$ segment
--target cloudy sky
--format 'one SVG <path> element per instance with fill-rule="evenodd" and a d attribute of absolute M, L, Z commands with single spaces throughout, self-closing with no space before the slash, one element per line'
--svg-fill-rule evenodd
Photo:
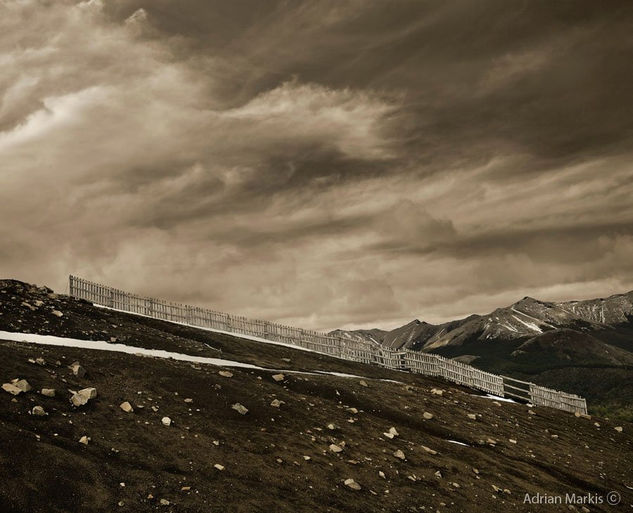
<path fill-rule="evenodd" d="M 528 295 L 550 300 L 603 296 L 633 288 L 633 2 L 547 0 L 325 1 L 223 0 L 0 0 L 0 274 L 65 290 L 69 273 L 141 293 L 316 329 L 370 326 L 394 327 L 416 317 L 435 322 L 492 310 Z"/>

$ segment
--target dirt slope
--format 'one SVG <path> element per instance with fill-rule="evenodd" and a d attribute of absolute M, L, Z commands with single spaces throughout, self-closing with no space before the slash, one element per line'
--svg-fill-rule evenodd
<path fill-rule="evenodd" d="M 493 401 L 442 381 L 337 360 L 307 352 L 253 342 L 105 310 L 17 282 L 0 282 L 0 330 L 44 333 L 95 340 L 114 339 L 128 344 L 251 362 L 268 367 L 299 370 L 330 369 L 365 376 L 365 380 L 284 372 L 284 380 L 274 381 L 273 372 L 230 369 L 231 377 L 220 376 L 218 367 L 114 353 L 42 346 L 10 341 L 0 342 L 0 382 L 25 377 L 34 390 L 15 396 L 0 390 L 0 502 L 5 512 L 138 512 L 151 511 L 198 512 L 221 511 L 239 512 L 508 511 L 570 511 L 568 505 L 524 505 L 524 495 L 596 494 L 602 498 L 612 489 L 622 494 L 621 506 L 575 504 L 575 511 L 629 511 L 633 500 L 633 449 L 633 425 L 599 418 L 580 418 L 553 410 Z M 73 408 L 68 390 L 95 386 L 99 395 L 83 407 Z M 68 365 L 77 359 L 88 372 L 84 377 L 74 376 Z M 42 388 L 56 388 L 56 397 L 45 397 L 38 392 Z M 28 414 L 38 404 L 49 414 L 42 417 Z M 135 411 L 126 414 L 118 405 L 129 400 Z M 244 416 L 231 407 L 238 402 L 249 410 Z M 343 483 L 351 478 L 362 487 L 356 491 Z M 391 440 L 383 434 L 394 426 L 399 434 Z M 174 421 L 168 428 L 160 422 L 165 415 Z M 78 442 L 83 435 L 92 438 L 87 446 Z M 333 443 L 343 449 L 337 453 L 329 449 Z M 444 390 L 442 396 L 431 393 L 432 388 Z M 276 399 L 283 402 L 278 408 L 270 404 Z M 393 455 L 400 450 L 405 460 Z"/>

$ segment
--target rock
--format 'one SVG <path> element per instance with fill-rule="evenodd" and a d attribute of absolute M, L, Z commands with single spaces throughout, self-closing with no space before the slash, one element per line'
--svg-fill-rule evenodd
<path fill-rule="evenodd" d="M 623 427 L 621 426 L 616 426 L 618 427 L 614 427 L 614 431 L 615 430 L 618 432 L 623 432 Z"/>
<path fill-rule="evenodd" d="M 165 426 L 169 427 L 172 423 L 172 420 L 168 417 L 166 416 L 161 419 L 161 423 Z"/>
<path fill-rule="evenodd" d="M 182 488 L 181 486 L 181 491 L 190 491 L 191 489 L 191 487 L 189 486 L 183 486 Z"/>
<path fill-rule="evenodd" d="M 513 444 L 517 444 L 517 440 L 515 439 L 509 439 L 509 442 Z"/>
<path fill-rule="evenodd" d="M 134 410 L 132 406 L 128 401 L 124 401 L 124 402 L 120 404 L 120 409 L 127 413 L 132 413 Z"/>
<path fill-rule="evenodd" d="M 339 453 L 343 451 L 343 448 L 340 446 L 336 444 L 331 444 L 329 447 L 330 451 L 331 451 L 335 453 Z"/>
<path fill-rule="evenodd" d="M 428 412 L 424 412 L 423 414 L 423 418 L 427 420 L 429 420 L 433 418 L 434 417 L 433 414 L 432 414 Z"/>
<path fill-rule="evenodd" d="M 421 448 L 426 452 L 430 454 L 434 455 L 438 454 L 436 453 L 438 452 L 426 446 L 422 445 L 421 444 Z"/>
<path fill-rule="evenodd" d="M 2 389 L 8 393 L 9 393 L 15 396 L 20 394 L 23 393 L 23 390 L 11 383 L 5 383 L 2 385 Z"/>
<path fill-rule="evenodd" d="M 79 362 L 73 362 L 70 366 L 70 368 L 73 374 L 78 377 L 82 378 L 85 376 L 86 372 Z"/>
<path fill-rule="evenodd" d="M 70 401 L 75 407 L 78 407 L 87 404 L 88 401 L 97 397 L 97 390 L 93 387 L 88 387 L 76 392 L 71 391 L 72 395 Z"/>
<path fill-rule="evenodd" d="M 498 493 L 504 491 L 501 488 L 493 484 L 492 487 L 494 491 Z"/>
<path fill-rule="evenodd" d="M 46 364 L 44 358 L 39 357 L 35 359 L 35 363 L 41 366 L 45 366 Z"/>
<path fill-rule="evenodd" d="M 31 414 L 37 416 L 46 416 L 47 414 L 42 406 L 34 406 L 32 410 L 31 409 Z"/>
<path fill-rule="evenodd" d="M 238 412 L 239 414 L 244 415 L 249 411 L 246 407 L 239 403 L 234 403 L 231 408 Z"/>
<path fill-rule="evenodd" d="M 466 415 L 469 417 L 468 418 L 472 420 L 476 420 L 477 418 L 476 414 L 470 413 Z"/>
<path fill-rule="evenodd" d="M 272 376 L 272 379 L 277 382 L 280 382 L 284 380 L 285 379 L 285 375 L 281 373 L 280 373 Z"/>
<path fill-rule="evenodd" d="M 214 468 L 220 471 L 222 471 L 226 468 L 223 465 L 219 464 L 215 463 L 217 464 L 214 464 Z"/>
<path fill-rule="evenodd" d="M 83 444 L 84 445 L 88 445 L 91 439 L 85 435 L 79 439 L 79 443 Z"/>
<path fill-rule="evenodd" d="M 61 318 L 63 315 L 63 313 L 61 311 L 57 310 L 52 310 L 52 314 L 56 316 L 57 317 Z"/>
<path fill-rule="evenodd" d="M 435 477 L 437 477 L 439 479 L 443 478 L 442 477 L 442 475 L 440 471 L 439 470 L 434 473 Z"/>
<path fill-rule="evenodd" d="M 304 455 L 303 458 L 305 461 L 310 461 L 311 459 L 311 457 L 306 455 Z"/>
<path fill-rule="evenodd" d="M 170 501 L 166 499 L 162 498 L 161 498 L 159 502 L 161 506 L 168 506 L 170 505 Z"/>
<path fill-rule="evenodd" d="M 42 395 L 46 397 L 55 397 L 55 389 L 44 388 L 40 390 L 41 395 Z"/>
<path fill-rule="evenodd" d="M 440 389 L 434 388 L 431 389 L 431 394 L 441 396 L 443 395 L 444 391 Z"/>
<path fill-rule="evenodd" d="M 344 481 L 344 484 L 349 488 L 356 491 L 357 491 L 361 490 L 361 486 L 353 479 L 349 478 Z"/>
<path fill-rule="evenodd" d="M 455 488 L 460 488 L 460 485 L 456 482 L 452 482 L 452 486 Z"/>
<path fill-rule="evenodd" d="M 353 414 L 358 414 L 359 410 L 357 408 L 353 407 L 350 407 L 346 409 Z"/>
<path fill-rule="evenodd" d="M 15 379 L 17 380 L 12 380 L 12 384 L 21 390 L 25 393 L 31 390 L 32 388 L 31 386 L 26 379 Z"/>
<path fill-rule="evenodd" d="M 359 382 L 359 386 L 360 385 L 364 387 L 368 387 L 368 385 L 366 381 L 364 380 L 360 380 Z"/>
<path fill-rule="evenodd" d="M 233 377 L 233 373 L 229 371 L 222 370 L 218 372 L 219 375 L 223 377 L 229 378 Z"/>
<path fill-rule="evenodd" d="M 378 473 L 381 478 L 386 479 L 386 477 L 383 471 L 379 471 Z"/>
<path fill-rule="evenodd" d="M 191 398 L 186 398 L 185 397 L 184 402 L 189 404 L 192 403 L 193 403 L 193 399 Z"/>
<path fill-rule="evenodd" d="M 330 430 L 335 430 L 339 429 L 338 426 L 332 423 L 330 423 L 325 427 Z"/>
<path fill-rule="evenodd" d="M 277 400 L 279 399 L 274 399 L 270 404 L 270 406 L 278 408 L 283 404 L 285 404 L 285 402 L 283 401 Z"/>
<path fill-rule="evenodd" d="M 393 456 L 401 460 L 405 460 L 407 458 L 402 450 L 396 450 L 393 454 Z"/>

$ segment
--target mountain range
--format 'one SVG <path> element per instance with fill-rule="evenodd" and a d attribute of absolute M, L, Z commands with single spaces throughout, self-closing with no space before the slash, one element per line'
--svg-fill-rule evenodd
<path fill-rule="evenodd" d="M 630 415 L 633 392 L 633 291 L 602 298 L 577 301 L 551 302 L 526 297 L 509 306 L 497 309 L 486 315 L 474 315 L 440 324 L 431 324 L 417 319 L 391 331 L 376 329 L 347 331 L 335 330 L 336 334 L 381 344 L 394 349 L 406 349 L 436 353 L 468 363 L 489 371 L 519 377 L 528 377 L 534 381 L 585 395 L 594 405 Z"/>

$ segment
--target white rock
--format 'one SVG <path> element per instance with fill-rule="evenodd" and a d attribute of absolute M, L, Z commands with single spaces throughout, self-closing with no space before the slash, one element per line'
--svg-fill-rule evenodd
<path fill-rule="evenodd" d="M 279 399 L 274 399 L 270 404 L 270 406 L 278 408 L 283 404 L 285 404 L 285 402 L 283 401 L 277 400 Z"/>
<path fill-rule="evenodd" d="M 165 426 L 170 426 L 172 422 L 172 420 L 168 417 L 166 416 L 161 419 L 161 423 Z"/>
<path fill-rule="evenodd" d="M 221 376 L 224 377 L 229 378 L 233 377 L 233 373 L 229 371 L 221 370 L 217 373 Z"/>
<path fill-rule="evenodd" d="M 359 382 L 359 386 L 360 385 L 364 387 L 368 387 L 368 385 L 366 381 L 364 380 L 360 380 Z"/>
<path fill-rule="evenodd" d="M 52 313 L 54 315 L 61 318 L 63 315 L 63 313 L 62 312 L 57 310 L 53 310 Z"/>
<path fill-rule="evenodd" d="M 31 414 L 37 416 L 46 416 L 47 414 L 42 406 L 34 406 L 32 410 L 31 409 Z"/>
<path fill-rule="evenodd" d="M 226 468 L 223 465 L 219 464 L 215 463 L 217 464 L 214 464 L 214 468 L 220 471 L 222 471 Z"/>
<path fill-rule="evenodd" d="M 233 409 L 242 415 L 245 415 L 249 410 L 241 404 L 239 403 L 234 403 L 231 408 Z"/>
<path fill-rule="evenodd" d="M 2 385 L 2 389 L 8 393 L 9 393 L 15 396 L 20 394 L 23 393 L 23 390 L 11 383 L 5 383 Z"/>
<path fill-rule="evenodd" d="M 351 489 L 357 491 L 361 490 L 361 486 L 353 479 L 349 478 L 344 481 L 345 485 Z"/>
<path fill-rule="evenodd" d="M 618 426 L 616 427 L 613 428 L 618 432 L 622 432 L 623 431 L 623 427 L 621 426 Z"/>
<path fill-rule="evenodd" d="M 272 379 L 277 382 L 283 381 L 285 379 L 285 375 L 281 373 L 280 373 L 272 376 Z"/>
<path fill-rule="evenodd" d="M 42 388 L 40 392 L 41 394 L 42 395 L 46 397 L 55 397 L 55 389 L 43 388 Z"/>
<path fill-rule="evenodd" d="M 335 453 L 339 453 L 343 451 L 343 448 L 340 446 L 336 444 L 331 444 L 329 447 L 330 451 L 331 451 Z"/>
<path fill-rule="evenodd" d="M 430 454 L 434 455 L 438 454 L 436 453 L 438 452 L 426 446 L 422 445 L 421 444 L 421 448 L 426 452 Z"/>
<path fill-rule="evenodd" d="M 85 435 L 79 439 L 79 443 L 86 445 L 88 445 L 91 439 Z"/>
<path fill-rule="evenodd" d="M 70 366 L 70 368 L 74 375 L 81 378 L 85 376 L 86 372 L 79 362 L 73 362 Z"/>
<path fill-rule="evenodd" d="M 402 450 L 396 450 L 393 454 L 393 456 L 399 459 L 404 460 L 407 458 Z"/>
<path fill-rule="evenodd" d="M 434 417 L 433 414 L 432 414 L 428 412 L 424 412 L 423 414 L 423 418 L 427 420 L 429 420 L 433 418 Z"/>
<path fill-rule="evenodd" d="M 132 413 L 134 410 L 132 406 L 128 401 L 124 401 L 124 402 L 120 404 L 120 409 L 127 413 Z"/>

